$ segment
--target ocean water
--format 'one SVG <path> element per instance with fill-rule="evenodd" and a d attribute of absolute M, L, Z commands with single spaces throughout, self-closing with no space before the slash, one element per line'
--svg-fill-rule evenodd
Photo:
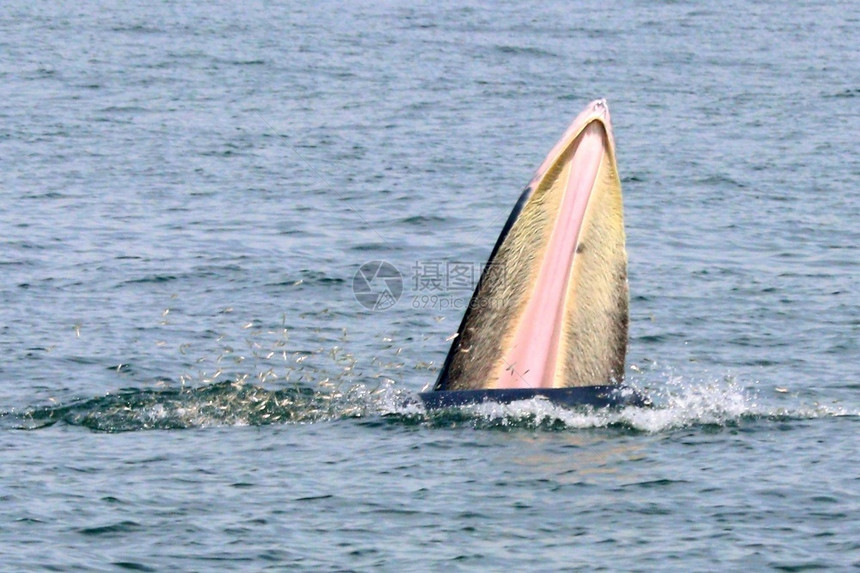
<path fill-rule="evenodd" d="M 858 286 L 860 227 L 860 64 L 856 43 L 860 14 L 857 3 L 683 2 L 485 4 L 466 2 L 334 4 L 120 2 L 52 3 L 10 1 L 0 8 L 0 567 L 4 571 L 500 570 L 834 570 L 860 567 L 860 296 Z M 408 402 L 433 382 L 470 294 L 469 278 L 484 262 L 520 190 L 565 127 L 588 101 L 607 97 L 612 113 L 625 201 L 631 296 L 627 382 L 652 398 L 653 408 L 564 410 L 541 401 L 430 413 Z M 357 270 L 370 261 L 387 261 L 401 276 L 399 298 L 370 311 L 355 294 Z"/>

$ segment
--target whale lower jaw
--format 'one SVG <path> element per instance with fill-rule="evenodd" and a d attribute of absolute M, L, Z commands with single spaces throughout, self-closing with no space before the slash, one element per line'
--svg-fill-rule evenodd
<path fill-rule="evenodd" d="M 550 388 L 604 385 L 622 380 L 627 342 L 628 316 L 627 268 L 621 192 L 608 109 L 604 100 L 593 102 L 577 117 L 541 165 L 515 207 L 501 233 L 465 315 L 436 384 L 435 390 Z"/>

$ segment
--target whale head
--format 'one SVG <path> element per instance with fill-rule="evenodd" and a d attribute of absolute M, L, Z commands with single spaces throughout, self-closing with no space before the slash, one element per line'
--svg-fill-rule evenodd
<path fill-rule="evenodd" d="M 591 102 L 576 118 L 548 154 L 521 195 L 502 230 L 467 309 L 435 385 L 434 390 L 461 390 L 593 386 L 620 382 L 624 372 L 628 327 L 628 304 L 627 265 L 621 189 L 608 106 L 604 99 Z"/>

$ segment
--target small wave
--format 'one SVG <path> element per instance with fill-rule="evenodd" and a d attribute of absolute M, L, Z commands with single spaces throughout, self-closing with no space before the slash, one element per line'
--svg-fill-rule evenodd
<path fill-rule="evenodd" d="M 541 48 L 525 46 L 503 45 L 499 45 L 494 48 L 502 54 L 515 56 L 520 55 L 532 57 L 546 57 L 553 58 L 558 57 L 558 54 Z"/>
<path fill-rule="evenodd" d="M 825 96 L 825 97 L 844 98 L 851 98 L 860 96 L 860 89 L 844 89 L 842 91 Z"/>
<path fill-rule="evenodd" d="M 167 274 L 151 274 L 143 277 L 127 280 L 122 283 L 120 283 L 125 285 L 130 284 L 163 283 L 177 280 L 178 276 Z"/>
<path fill-rule="evenodd" d="M 102 432 L 120 432 L 146 430 L 169 430 L 218 426 L 260 426 L 274 424 L 317 423 L 350 418 L 365 418 L 370 423 L 420 425 L 440 428 L 469 426 L 478 429 L 525 429 L 555 431 L 610 428 L 636 432 L 655 433 L 696 426 L 732 427 L 747 421 L 804 419 L 841 416 L 859 416 L 860 412 L 841 407 L 820 405 L 787 407 L 762 404 L 757 393 L 734 382 L 691 383 L 680 380 L 669 380 L 654 388 L 636 388 L 655 404 L 648 407 L 600 408 L 566 408 L 540 398 L 506 404 L 486 403 L 440 410 L 426 410 L 413 393 L 389 380 L 375 387 L 355 383 L 346 388 L 297 386 L 273 390 L 251 384 L 227 381 L 194 388 L 125 391 L 57 406 L 33 408 L 23 412 L 0 415 L 6 423 L 20 429 L 39 429 L 62 423 Z"/>

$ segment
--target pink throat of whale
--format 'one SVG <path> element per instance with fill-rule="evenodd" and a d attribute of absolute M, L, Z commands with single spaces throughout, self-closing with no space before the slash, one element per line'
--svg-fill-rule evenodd
<path fill-rule="evenodd" d="M 570 159 L 569 174 L 560 206 L 539 272 L 530 297 L 522 314 L 513 339 L 503 352 L 503 358 L 495 385 L 496 388 L 550 388 L 555 386 L 568 288 L 572 273 L 576 251 L 587 207 L 606 148 L 604 142 L 605 130 L 599 121 L 594 121 L 587 126 L 572 144 L 575 148 Z"/>

